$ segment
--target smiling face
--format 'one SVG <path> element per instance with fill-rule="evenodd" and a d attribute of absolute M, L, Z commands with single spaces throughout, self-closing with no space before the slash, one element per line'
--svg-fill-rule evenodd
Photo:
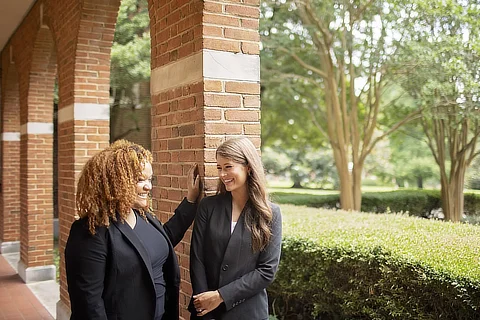
<path fill-rule="evenodd" d="M 246 183 L 248 175 L 248 168 L 246 165 L 235 162 L 230 159 L 221 156 L 217 156 L 217 165 L 218 175 L 220 179 L 225 186 L 226 190 L 231 192 L 240 191 L 246 191 L 247 186 Z"/>
<path fill-rule="evenodd" d="M 149 194 L 152 188 L 152 183 L 153 171 L 152 166 L 150 162 L 146 162 L 142 172 L 142 175 L 140 176 L 136 185 L 136 189 L 137 195 L 133 207 L 137 209 L 147 208 L 149 204 Z"/>

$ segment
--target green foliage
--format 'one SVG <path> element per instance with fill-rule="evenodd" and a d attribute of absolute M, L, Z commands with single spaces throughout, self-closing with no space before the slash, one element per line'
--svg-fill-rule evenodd
<path fill-rule="evenodd" d="M 111 53 L 110 93 L 111 97 L 110 120 L 110 138 L 111 142 L 121 138 L 136 139 L 129 134 L 144 130 L 149 132 L 150 128 L 144 125 L 144 121 L 140 121 L 136 110 L 140 108 L 149 108 L 151 103 L 147 88 L 150 80 L 151 40 L 149 27 L 150 23 L 148 11 L 148 0 L 123 0 L 120 6 Z"/>
<path fill-rule="evenodd" d="M 454 1 L 442 1 L 417 1 L 415 7 L 418 17 L 411 26 L 417 31 L 405 40 L 405 54 L 398 59 L 399 64 L 412 66 L 396 80 L 422 110 L 422 127 L 428 139 L 429 146 L 440 168 L 443 183 L 442 188 L 447 188 L 447 179 L 452 184 L 455 178 L 461 185 L 456 188 L 462 190 L 465 169 L 476 154 L 475 150 L 476 140 L 480 134 L 479 115 L 480 102 L 478 98 L 480 94 L 480 57 L 478 48 L 480 24 L 478 18 L 480 10 L 476 2 Z"/>
<path fill-rule="evenodd" d="M 402 212 L 413 216 L 424 217 L 433 217 L 435 211 L 441 208 L 441 201 L 440 192 L 436 190 L 397 190 L 399 191 L 385 192 L 363 193 L 361 211 L 366 212 L 382 213 L 389 212 Z M 335 194 L 325 195 L 301 194 L 296 193 L 274 192 L 271 195 L 273 201 L 282 204 L 287 204 L 300 205 L 317 208 L 340 208 L 339 199 L 339 195 Z M 473 193 L 465 193 L 464 198 L 465 203 L 464 208 L 464 213 L 467 217 L 480 215 L 480 195 Z"/>
<path fill-rule="evenodd" d="M 147 31 L 149 30 L 149 25 L 150 21 L 148 11 L 148 4 L 147 0 L 122 0 L 118 15 L 114 38 L 114 42 L 123 45 L 133 41 L 135 36 L 140 37 Z"/>
<path fill-rule="evenodd" d="M 302 187 L 313 186 L 319 188 L 335 188 L 338 184 L 338 180 L 334 166 L 333 157 L 330 150 L 316 150 L 309 148 L 286 149 L 279 144 L 272 147 L 264 147 L 262 153 L 262 160 L 267 173 L 278 176 L 284 176 L 291 179 L 294 183 L 294 187 Z"/>
<path fill-rule="evenodd" d="M 299 65 L 288 55 L 278 55 L 276 49 L 270 46 L 273 41 L 276 45 L 302 46 L 303 39 L 297 37 L 293 39 L 287 34 L 280 34 L 277 24 L 288 23 L 290 16 L 296 13 L 286 10 L 287 4 L 283 3 L 262 2 L 261 8 L 262 14 L 260 21 L 260 32 L 263 36 L 261 41 L 267 45 L 261 52 L 261 75 L 262 89 L 261 93 L 262 107 L 261 123 L 262 127 L 262 146 L 272 146 L 280 142 L 284 148 L 296 148 L 300 146 L 318 148 L 322 146 L 327 142 L 317 125 L 325 125 L 314 121 L 323 121 L 317 119 L 313 120 L 312 116 L 316 117 L 324 108 L 324 93 L 317 85 L 308 79 L 309 72 Z M 276 10 L 274 18 L 272 10 Z"/>
<path fill-rule="evenodd" d="M 145 33 L 142 37 L 135 35 L 131 41 L 123 45 L 115 42 L 112 47 L 111 68 L 112 68 L 111 83 L 112 87 L 124 89 L 130 89 L 135 83 L 148 81 L 150 76 L 150 37 L 149 33 Z"/>
<path fill-rule="evenodd" d="M 379 177 L 385 182 L 389 183 L 393 181 L 400 187 L 404 187 L 407 182 L 409 187 L 414 187 L 422 188 L 424 183 L 431 182 L 436 186 L 440 180 L 438 167 L 425 140 L 426 138 L 418 122 L 407 124 L 389 137 L 389 146 L 390 154 L 387 163 L 381 166 L 375 166 L 371 172 Z"/>
<path fill-rule="evenodd" d="M 149 81 L 150 73 L 150 65 L 151 51 L 148 9 L 148 5 L 146 0 L 124 0 L 121 4 L 118 16 L 111 56 L 111 87 L 117 90 L 118 94 L 121 92 L 128 97 L 130 101 L 134 101 L 132 90 L 134 84 L 141 82 Z"/>
<path fill-rule="evenodd" d="M 323 210 L 287 205 L 282 205 L 284 224 L 284 238 L 280 266 L 275 281 L 268 289 L 272 308 L 278 319 L 447 319 L 475 319 L 478 315 L 480 303 L 480 270 L 478 266 L 478 251 L 480 247 L 480 229 L 474 226 L 434 221 L 399 215 L 385 214 L 377 215 Z"/>
<path fill-rule="evenodd" d="M 480 158 L 475 159 L 475 160 L 467 173 L 467 184 L 468 188 L 476 190 L 480 190 Z"/>

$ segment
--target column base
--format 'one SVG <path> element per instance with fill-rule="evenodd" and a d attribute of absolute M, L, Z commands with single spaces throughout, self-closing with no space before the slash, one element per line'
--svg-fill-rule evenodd
<path fill-rule="evenodd" d="M 0 242 L 0 254 L 13 253 L 20 252 L 20 241 L 14 241 L 10 242 Z"/>
<path fill-rule="evenodd" d="M 61 300 L 59 300 L 56 305 L 56 320 L 69 320 L 71 315 L 71 312 L 69 307 Z"/>
<path fill-rule="evenodd" d="M 18 267 L 17 271 L 22 280 L 26 283 L 36 282 L 38 281 L 55 280 L 56 276 L 56 269 L 55 265 L 51 265 L 34 267 L 26 267 L 23 261 L 21 259 L 18 263 Z"/>

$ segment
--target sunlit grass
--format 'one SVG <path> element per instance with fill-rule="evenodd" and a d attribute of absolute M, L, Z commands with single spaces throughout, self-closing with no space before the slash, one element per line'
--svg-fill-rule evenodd
<path fill-rule="evenodd" d="M 308 194 L 319 195 L 338 194 L 339 190 L 328 189 L 306 188 L 292 188 L 293 182 L 289 180 L 268 179 L 268 189 L 270 193 L 277 192 L 289 193 Z M 400 189 L 390 186 L 362 186 L 362 192 L 385 192 L 394 191 Z M 407 190 L 406 188 L 401 190 Z"/>
<path fill-rule="evenodd" d="M 301 188 L 292 188 L 292 184 L 289 182 L 284 182 L 280 183 L 274 182 L 268 182 L 268 189 L 270 193 L 279 192 L 285 193 L 306 194 L 321 195 L 338 194 L 340 190 L 325 190 L 321 189 Z M 405 188 L 397 188 L 386 186 L 362 186 L 362 193 L 381 192 L 389 192 L 399 190 L 417 190 L 419 189 Z M 469 193 L 480 194 L 480 190 L 469 189 L 465 189 L 463 193 Z M 433 189 L 421 189 L 424 190 L 435 190 Z"/>

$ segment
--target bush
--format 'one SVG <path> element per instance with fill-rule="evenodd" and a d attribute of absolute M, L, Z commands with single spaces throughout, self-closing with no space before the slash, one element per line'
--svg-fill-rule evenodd
<path fill-rule="evenodd" d="M 440 190 L 399 190 L 398 191 L 386 192 L 366 193 L 362 195 L 362 202 L 361 211 L 366 212 L 382 213 L 389 212 L 406 212 L 410 215 L 422 217 L 428 217 L 432 216 L 434 211 L 441 208 Z M 340 204 L 339 195 L 323 195 L 301 194 L 276 192 L 271 194 L 273 201 L 282 204 L 304 205 L 309 207 L 322 208 L 340 208 Z M 472 193 L 465 193 L 465 198 L 464 213 L 467 215 L 480 215 L 480 195 Z"/>
<path fill-rule="evenodd" d="M 478 266 L 478 252 L 480 248 L 480 229 L 475 226 L 420 219 L 403 215 L 385 214 L 375 215 L 362 213 L 334 212 L 286 205 L 282 205 L 284 220 L 284 237 L 281 262 L 275 281 L 268 289 L 272 309 L 278 319 L 461 319 L 478 319 L 480 310 L 480 270 Z"/>

